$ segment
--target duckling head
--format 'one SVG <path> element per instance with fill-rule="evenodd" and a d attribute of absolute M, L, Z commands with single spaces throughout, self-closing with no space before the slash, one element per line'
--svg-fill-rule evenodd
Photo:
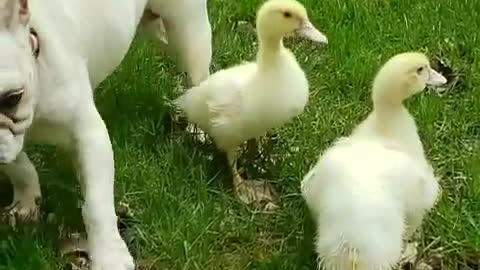
<path fill-rule="evenodd" d="M 388 60 L 378 72 L 374 81 L 372 95 L 374 102 L 400 103 L 412 96 L 424 90 L 427 85 L 434 86 L 440 86 L 447 82 L 446 78 L 432 68 L 426 55 L 416 52 L 408 52 L 396 55 Z"/>
<path fill-rule="evenodd" d="M 259 36 L 269 39 L 280 39 L 285 36 L 294 34 L 313 41 L 323 43 L 328 43 L 327 37 L 313 26 L 308 17 L 307 11 L 302 4 L 295 0 L 268 0 L 258 10 L 256 23 Z"/>

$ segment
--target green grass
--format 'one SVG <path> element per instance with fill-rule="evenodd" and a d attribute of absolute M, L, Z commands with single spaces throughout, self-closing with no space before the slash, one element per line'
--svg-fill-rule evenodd
<path fill-rule="evenodd" d="M 441 179 L 442 199 L 423 225 L 422 246 L 443 247 L 442 255 L 448 265 L 445 269 L 479 269 L 466 265 L 473 252 L 480 252 L 480 90 L 480 0 L 372 0 L 364 1 L 342 0 L 304 0 L 312 20 L 329 38 L 328 48 L 318 47 L 306 42 L 288 42 L 308 75 L 311 85 L 311 99 L 305 113 L 288 125 L 274 132 L 278 134 L 269 146 L 274 161 L 257 161 L 268 170 L 260 175 L 278 179 L 277 187 L 281 196 L 281 210 L 269 215 L 254 213 L 234 198 L 225 161 L 211 145 L 202 146 L 169 121 L 171 112 L 166 101 L 179 95 L 175 89 L 181 80 L 171 59 L 161 54 L 154 44 L 138 38 L 121 66 L 97 91 L 97 104 L 109 128 L 115 152 L 116 166 L 116 198 L 129 203 L 139 221 L 133 228 L 135 238 L 131 245 L 136 257 L 153 263 L 157 269 L 312 269 L 308 245 L 311 234 L 304 240 L 305 208 L 299 192 L 300 180 L 322 151 L 337 137 L 350 131 L 370 110 L 369 90 L 372 78 L 381 64 L 396 53 L 408 50 L 420 50 L 432 57 L 444 58 L 452 68 L 461 75 L 457 86 L 441 95 L 428 91 L 409 101 L 407 106 L 415 116 L 428 155 Z M 212 68 L 216 70 L 255 57 L 255 36 L 252 30 L 258 0 L 243 0 L 233 1 L 209 0 L 209 10 L 214 32 L 214 58 Z M 56 225 L 41 224 L 37 227 L 23 228 L 15 232 L 3 227 L 0 235 L 0 269 L 58 269 L 61 262 L 57 254 L 56 236 L 59 230 Z M 41 176 L 47 211 L 54 211 L 69 230 L 81 228 L 79 207 L 79 188 L 66 155 L 43 149 L 30 149 Z"/>

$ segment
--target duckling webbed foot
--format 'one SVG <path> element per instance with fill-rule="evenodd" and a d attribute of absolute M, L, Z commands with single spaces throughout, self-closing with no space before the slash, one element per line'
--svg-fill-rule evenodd
<path fill-rule="evenodd" d="M 275 194 L 274 188 L 271 184 L 266 181 L 262 180 L 246 180 L 241 177 L 237 175 L 234 179 L 234 184 L 235 192 L 238 198 L 244 203 L 248 205 L 254 203 L 260 203 L 264 202 L 268 203 L 265 210 L 272 210 L 277 207 L 273 202 Z"/>
<path fill-rule="evenodd" d="M 405 241 L 404 244 L 401 257 L 399 263 L 400 269 L 418 269 L 415 266 L 417 262 L 418 258 L 417 243 L 415 242 L 409 242 Z"/>

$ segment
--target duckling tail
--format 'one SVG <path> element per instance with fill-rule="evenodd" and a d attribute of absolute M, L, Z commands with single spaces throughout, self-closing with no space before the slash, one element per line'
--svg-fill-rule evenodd
<path fill-rule="evenodd" d="M 390 270 L 394 267 L 401 256 L 402 246 L 403 217 L 399 214 L 377 212 L 376 214 L 382 217 L 372 222 L 356 219 L 353 217 L 349 218 L 341 217 L 340 219 L 333 217 L 337 221 L 333 222 L 326 220 L 326 217 L 318 222 L 316 243 L 315 247 L 319 257 L 319 265 L 320 269 L 331 270 Z M 394 218 L 391 222 L 388 220 Z"/>
<path fill-rule="evenodd" d="M 177 109 L 184 111 L 186 107 L 186 95 L 184 94 L 177 98 L 173 101 L 173 104 L 176 108 Z"/>
<path fill-rule="evenodd" d="M 204 126 L 206 121 L 208 121 L 208 110 L 206 97 L 206 93 L 197 87 L 193 87 L 185 92 L 184 94 L 177 98 L 173 101 L 173 105 L 179 110 L 183 112 L 190 122 L 200 125 Z"/>

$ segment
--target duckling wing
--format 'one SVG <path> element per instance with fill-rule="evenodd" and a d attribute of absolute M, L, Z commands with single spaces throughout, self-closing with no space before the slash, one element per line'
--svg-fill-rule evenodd
<path fill-rule="evenodd" d="M 190 121 L 196 123 L 203 129 L 209 133 L 215 132 L 220 133 L 227 132 L 227 129 L 232 130 L 232 128 L 238 121 L 241 112 L 245 91 L 248 87 L 249 82 L 256 68 L 255 64 L 250 63 L 240 65 L 227 69 L 221 70 L 213 74 L 199 85 L 190 89 L 176 101 L 177 105 L 185 111 Z M 209 134 L 214 136 L 216 134 Z"/>
<path fill-rule="evenodd" d="M 217 143 L 223 144 L 219 141 L 223 141 L 228 144 L 235 144 L 243 140 L 241 128 L 242 126 L 243 107 L 245 102 L 245 92 L 248 87 L 249 71 L 238 69 L 239 72 L 225 78 L 219 86 L 217 90 L 213 91 L 207 102 L 209 117 L 209 126 L 213 137 L 217 139 Z"/>
<path fill-rule="evenodd" d="M 402 212 L 398 210 L 398 202 L 393 199 L 384 186 L 385 179 L 381 177 L 385 170 L 390 174 L 393 165 L 382 160 L 388 157 L 379 157 L 378 153 L 384 149 L 381 144 L 354 141 L 347 139 L 338 142 L 324 153 L 315 167 L 315 173 L 309 173 L 305 178 L 303 194 L 317 222 L 316 250 L 325 269 L 391 269 L 401 254 L 402 233 L 404 226 L 404 217 Z M 372 152 L 375 150 L 377 154 L 366 154 Z"/>
<path fill-rule="evenodd" d="M 425 211 L 427 211 L 433 207 L 438 197 L 440 187 L 431 167 L 420 162 L 404 152 L 396 150 L 388 150 L 393 154 L 389 155 L 392 156 L 390 163 L 393 163 L 390 168 L 383 171 L 382 176 L 384 179 L 388 179 L 387 185 L 390 193 L 395 199 L 403 204 L 407 215 L 416 215 L 421 217 Z"/>
<path fill-rule="evenodd" d="M 321 156 L 314 169 L 305 176 L 302 185 L 302 192 L 307 203 L 317 221 L 316 249 L 327 269 L 351 269 L 352 260 L 359 264 L 353 269 L 390 269 L 400 257 L 402 248 L 402 237 L 406 228 L 419 225 L 426 210 L 430 209 L 437 196 L 438 186 L 431 170 L 405 152 L 393 146 L 372 140 L 346 138 L 339 140 Z"/>

